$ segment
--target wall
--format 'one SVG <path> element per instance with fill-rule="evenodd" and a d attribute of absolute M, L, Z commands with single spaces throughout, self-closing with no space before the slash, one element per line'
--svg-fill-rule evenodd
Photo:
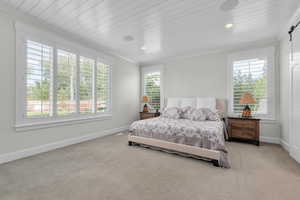
<path fill-rule="evenodd" d="M 0 71 L 1 105 L 2 105 L 0 115 L 0 159 L 8 153 L 26 150 L 27 149 L 61 141 L 65 141 L 80 137 L 88 136 L 89 134 L 100 135 L 108 130 L 119 130 L 115 128 L 126 127 L 133 121 L 138 119 L 139 103 L 139 69 L 137 65 L 115 56 L 115 63 L 113 67 L 112 82 L 112 120 L 94 121 L 71 125 L 59 126 L 53 128 L 41 129 L 24 132 L 16 132 L 14 128 L 15 114 L 15 60 L 15 41 L 14 18 L 5 14 L 0 11 Z"/>
<path fill-rule="evenodd" d="M 289 57 L 290 58 L 289 52 L 290 54 L 290 46 L 289 41 L 287 36 L 280 41 L 280 112 L 281 134 L 281 142 L 287 149 L 287 147 L 289 143 L 289 119 L 290 111 L 289 113 L 290 99 L 290 67 L 289 63 L 290 63 Z"/>
<path fill-rule="evenodd" d="M 192 96 L 212 96 L 220 98 L 226 98 L 227 84 L 227 55 L 224 53 L 220 53 L 216 54 L 206 55 L 188 58 L 186 59 L 172 60 L 166 63 L 165 62 L 164 72 L 165 76 L 164 77 L 164 93 L 166 97 L 175 97 L 181 96 L 185 97 Z"/>
<path fill-rule="evenodd" d="M 227 72 L 228 55 L 234 52 L 243 50 L 267 47 L 271 45 L 276 46 L 276 53 L 278 52 L 277 43 L 273 41 L 265 43 L 261 42 L 254 45 L 246 45 L 242 48 L 224 51 L 217 53 L 212 53 L 204 55 L 198 55 L 198 56 L 170 58 L 167 60 L 160 61 L 164 66 L 164 79 L 163 77 L 164 93 L 164 97 L 174 97 L 211 96 L 223 99 L 228 99 L 228 88 Z M 273 121 L 267 120 L 269 121 L 264 120 L 261 124 L 261 140 L 263 141 L 275 143 L 280 143 L 280 128 L 278 120 Z M 279 96 L 279 89 L 276 92 L 276 100 Z M 279 109 L 276 112 L 276 118 L 278 118 Z M 279 108 L 279 101 L 277 101 L 276 107 Z M 274 88 L 278 89 L 277 84 Z M 276 74 L 277 72 L 277 64 L 276 66 Z M 275 78 L 278 80 L 279 76 Z"/>

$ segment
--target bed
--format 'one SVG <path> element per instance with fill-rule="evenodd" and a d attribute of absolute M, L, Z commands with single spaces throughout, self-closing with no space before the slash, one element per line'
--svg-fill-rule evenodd
<path fill-rule="evenodd" d="M 163 117 L 160 117 L 137 121 L 131 124 L 130 128 L 130 132 L 128 136 L 128 145 L 140 145 L 182 155 L 211 161 L 216 166 L 228 168 L 230 167 L 228 159 L 228 153 L 225 146 L 226 130 L 224 121 L 220 120 L 209 121 L 211 120 L 196 121 L 182 118 L 175 119 Z M 216 101 L 212 106 L 219 110 L 219 113 L 224 113 L 225 109 L 225 103 L 224 101 L 212 99 L 211 101 Z M 169 107 L 178 107 L 187 106 L 179 103 L 184 101 L 178 97 L 177 99 L 177 103 L 168 103 Z M 196 103 L 190 103 L 194 101 L 189 102 L 189 106 L 196 107 Z M 194 99 L 195 102 L 199 101 L 199 97 Z M 174 99 L 168 101 L 173 101 Z"/>

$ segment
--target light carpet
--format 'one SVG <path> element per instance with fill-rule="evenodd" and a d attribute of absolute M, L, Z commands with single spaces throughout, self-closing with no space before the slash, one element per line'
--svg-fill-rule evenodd
<path fill-rule="evenodd" d="M 197 200 L 294 200 L 300 198 L 300 165 L 290 158 L 287 152 L 278 145 L 263 144 L 259 147 L 253 145 L 233 142 L 227 143 L 232 169 L 215 168 L 211 163 L 135 146 L 131 147 L 127 145 L 127 134 L 117 134 L 82 143 L 5 164 L 0 165 L 0 200 L 112 200 Z"/>

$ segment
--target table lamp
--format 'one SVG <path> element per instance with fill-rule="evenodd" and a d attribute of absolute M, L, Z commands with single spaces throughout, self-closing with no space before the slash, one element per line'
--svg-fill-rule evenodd
<path fill-rule="evenodd" d="M 147 96 L 143 96 L 142 99 L 142 103 L 146 103 L 145 104 L 143 108 L 143 112 L 149 112 L 149 106 L 146 104 L 150 102 L 150 98 Z"/>
<path fill-rule="evenodd" d="M 243 110 L 242 117 L 249 118 L 251 118 L 252 117 L 251 112 L 251 107 L 250 109 L 249 104 L 256 104 L 256 100 L 255 99 L 251 93 L 245 93 L 241 98 L 239 103 L 246 106 L 245 107 Z"/>

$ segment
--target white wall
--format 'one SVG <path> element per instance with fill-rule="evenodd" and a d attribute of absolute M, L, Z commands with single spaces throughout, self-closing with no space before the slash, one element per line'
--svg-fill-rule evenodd
<path fill-rule="evenodd" d="M 280 42 L 280 112 L 281 134 L 281 139 L 282 144 L 286 147 L 289 143 L 289 120 L 290 111 L 289 113 L 290 99 L 290 59 L 289 61 L 290 46 L 288 37 L 284 37 Z"/>
<path fill-rule="evenodd" d="M 267 47 L 272 45 L 276 47 L 276 53 L 278 50 L 276 42 L 269 42 L 267 43 L 258 43 L 254 45 L 246 45 L 242 48 L 204 55 L 181 58 L 179 57 L 166 60 L 159 62 L 164 65 L 164 79 L 163 77 L 164 93 L 164 97 L 174 97 L 211 96 L 223 99 L 227 99 L 228 96 L 227 91 L 228 82 L 227 78 L 228 56 L 233 52 L 251 49 Z M 266 142 L 279 143 L 280 141 L 280 128 L 278 120 L 274 121 L 262 121 L 261 126 L 261 140 Z M 276 84 L 276 100 L 279 96 L 279 91 Z M 279 109 L 276 112 L 276 117 L 278 118 Z M 277 102 L 276 107 L 279 108 L 279 100 Z M 278 81 L 278 77 L 276 77 L 276 82 Z M 147 67 L 146 65 L 141 67 Z"/>
<path fill-rule="evenodd" d="M 221 98 L 226 98 L 227 84 L 227 55 L 224 53 L 219 53 L 217 54 L 213 54 L 194 57 L 183 59 L 176 59 L 165 63 L 164 74 L 164 93 L 166 97 L 176 97 L 180 96 L 184 97 L 193 96 L 213 96 Z"/>
<path fill-rule="evenodd" d="M 0 84 L 1 98 L 0 125 L 0 157 L 4 154 L 18 151 L 51 143 L 83 136 L 93 133 L 98 133 L 117 128 L 127 126 L 133 121 L 138 119 L 139 103 L 139 69 L 137 65 L 116 57 L 113 67 L 112 82 L 112 114 L 113 116 L 111 120 L 99 121 L 94 121 L 86 123 L 76 124 L 66 126 L 59 126 L 52 128 L 42 129 L 24 132 L 16 132 L 14 128 L 15 118 L 15 59 L 15 41 L 14 18 L 0 12 Z"/>

